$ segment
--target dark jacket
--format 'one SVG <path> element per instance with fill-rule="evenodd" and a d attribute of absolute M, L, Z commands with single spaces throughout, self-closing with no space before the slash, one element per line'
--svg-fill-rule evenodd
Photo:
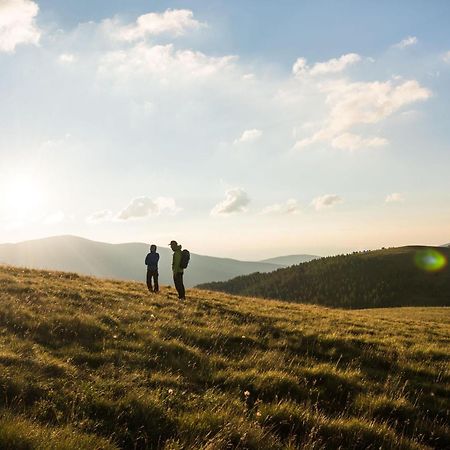
<path fill-rule="evenodd" d="M 147 269 L 150 270 L 158 270 L 159 253 L 155 252 L 150 252 L 152 253 L 148 253 L 145 259 L 145 264 L 147 265 Z"/>

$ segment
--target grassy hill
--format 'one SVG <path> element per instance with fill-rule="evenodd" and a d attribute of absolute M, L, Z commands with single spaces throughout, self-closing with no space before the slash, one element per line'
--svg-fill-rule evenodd
<path fill-rule="evenodd" d="M 70 271 L 94 276 L 138 281 L 145 280 L 145 270 L 144 259 L 149 250 L 149 245 L 144 243 L 129 243 L 115 244 L 98 242 L 74 236 L 55 236 L 47 238 L 27 241 L 14 244 L 0 244 L 0 263 L 39 269 Z M 256 271 L 267 272 L 279 269 L 281 265 L 266 262 L 250 262 L 231 259 L 199 255 L 192 253 L 188 271 L 185 277 L 185 284 L 190 287 L 200 283 L 225 280 L 241 275 L 251 273 Z M 171 265 L 172 252 L 166 245 L 157 248 L 160 255 L 160 283 L 169 285 L 172 281 Z"/>
<path fill-rule="evenodd" d="M 410 449 L 449 448 L 450 372 L 450 308 L 411 308 L 352 311 L 334 310 L 316 306 L 238 297 L 212 292 L 189 290 L 187 303 L 180 304 L 170 288 L 165 287 L 159 295 L 149 295 L 142 283 L 101 280 L 72 274 L 0 267 L 0 448 L 5 449 L 217 449 Z"/>
<path fill-rule="evenodd" d="M 323 258 L 287 268 L 280 269 L 268 274 L 257 273 L 238 277 L 228 281 L 203 284 L 199 288 L 226 292 L 234 294 L 272 298 L 346 308 L 363 308 L 401 306 L 450 306 L 450 267 L 444 263 L 450 259 L 450 248 L 411 246 Z M 432 271 L 440 266 L 442 270 Z"/>

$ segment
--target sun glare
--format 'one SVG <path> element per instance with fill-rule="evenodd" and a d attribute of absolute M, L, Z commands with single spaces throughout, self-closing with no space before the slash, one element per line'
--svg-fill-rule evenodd
<path fill-rule="evenodd" d="M 43 197 L 42 191 L 38 182 L 31 177 L 25 176 L 16 176 L 6 183 L 3 194 L 5 201 L 5 205 L 9 214 L 16 219 L 25 219 L 32 214 L 37 213 L 42 205 Z"/>

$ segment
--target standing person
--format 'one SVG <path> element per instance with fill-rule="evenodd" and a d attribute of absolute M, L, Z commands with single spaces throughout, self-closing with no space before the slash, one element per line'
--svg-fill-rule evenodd
<path fill-rule="evenodd" d="M 145 259 L 145 263 L 147 266 L 147 276 L 146 280 L 147 282 L 147 286 L 150 292 L 155 292 L 155 293 L 159 292 L 158 275 L 158 269 L 159 253 L 156 252 L 157 246 L 153 244 L 150 247 L 150 253 L 148 253 Z M 154 283 L 154 288 L 152 285 L 152 279 Z"/>
<path fill-rule="evenodd" d="M 182 253 L 181 248 L 183 247 L 176 242 L 177 241 L 172 240 L 169 245 L 174 253 L 173 254 L 172 267 L 174 284 L 176 289 L 178 293 L 178 298 L 181 300 L 185 300 L 185 290 L 183 282 L 183 275 L 184 271 L 181 265 L 182 257 Z"/>

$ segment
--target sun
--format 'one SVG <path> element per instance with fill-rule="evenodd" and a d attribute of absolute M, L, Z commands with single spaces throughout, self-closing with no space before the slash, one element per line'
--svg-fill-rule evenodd
<path fill-rule="evenodd" d="M 43 195 L 42 190 L 38 182 L 30 176 L 23 175 L 19 175 L 10 178 L 3 188 L 4 189 L 2 197 L 4 197 L 6 209 L 10 216 L 16 219 L 25 219 L 39 211 L 42 205 L 43 199 Z"/>

